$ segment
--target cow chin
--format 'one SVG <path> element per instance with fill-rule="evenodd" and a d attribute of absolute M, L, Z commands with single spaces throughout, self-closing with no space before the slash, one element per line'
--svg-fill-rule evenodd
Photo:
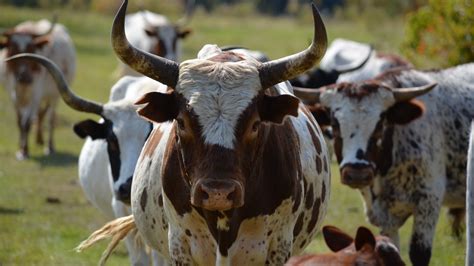
<path fill-rule="evenodd" d="M 231 179 L 203 179 L 198 180 L 191 189 L 191 204 L 198 207 L 211 211 L 224 211 L 243 206 L 244 202 L 244 190 L 241 182 Z"/>
<path fill-rule="evenodd" d="M 374 177 L 374 169 L 370 166 L 363 166 L 358 164 L 356 165 L 347 165 L 341 168 L 341 181 L 343 184 L 355 189 L 359 189 L 363 188 L 372 184 Z"/>

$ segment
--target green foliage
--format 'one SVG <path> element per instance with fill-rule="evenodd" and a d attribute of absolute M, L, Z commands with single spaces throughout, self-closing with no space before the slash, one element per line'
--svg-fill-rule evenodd
<path fill-rule="evenodd" d="M 416 64 L 423 65 L 423 60 L 430 60 L 436 62 L 439 67 L 449 66 L 474 61 L 474 6 L 473 2 L 464 0 L 453 0 L 449 1 L 439 0 L 430 0 L 429 5 L 419 9 L 418 11 L 410 15 L 406 28 L 406 36 L 403 44 L 402 49 L 406 56 Z"/>

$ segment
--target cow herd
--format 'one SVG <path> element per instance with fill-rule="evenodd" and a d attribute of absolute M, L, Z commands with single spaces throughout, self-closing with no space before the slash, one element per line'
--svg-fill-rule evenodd
<path fill-rule="evenodd" d="M 42 121 L 48 123 L 48 141 L 45 152 L 54 153 L 53 133 L 57 103 L 60 98 L 72 109 L 90 114 L 92 118 L 76 123 L 73 129 L 78 136 L 85 139 L 78 161 L 80 183 L 87 199 L 111 221 L 79 246 L 81 250 L 106 237 L 114 239 L 102 258 L 103 263 L 120 240 L 124 239 L 132 265 L 368 265 L 405 265 L 399 253 L 399 229 L 410 216 L 414 219 L 408 255 L 413 265 L 429 265 L 436 226 L 442 205 L 448 207 L 454 235 L 461 235 L 467 206 L 467 263 L 474 262 L 472 236 L 472 178 L 473 166 L 471 121 L 474 117 L 474 63 L 440 70 L 418 70 L 401 57 L 376 51 L 369 45 L 336 38 L 328 48 L 326 29 L 318 11 L 313 4 L 314 33 L 311 44 L 306 50 L 275 60 L 269 60 L 264 53 L 239 47 L 223 47 L 207 44 L 198 53 L 196 58 L 179 63 L 180 41 L 191 32 L 183 26 L 193 11 L 188 8 L 184 19 L 172 24 L 166 17 L 143 10 L 126 16 L 128 1 L 124 0 L 113 22 L 111 39 L 113 49 L 121 61 L 118 72 L 121 78 L 112 86 L 108 103 L 100 103 L 77 96 L 69 86 L 76 73 L 74 47 L 65 27 L 55 21 L 24 22 L 2 33 L 0 40 L 0 80 L 10 95 L 16 112 L 20 137 L 19 150 L 16 155 L 20 161 L 28 158 L 28 135 L 33 121 L 37 121 L 36 143 L 43 144 Z M 332 152 L 338 161 L 341 183 L 359 191 L 363 199 L 367 219 L 380 229 L 381 236 L 376 236 L 367 228 L 359 227 L 355 239 L 334 226 L 322 227 L 325 242 L 334 253 L 300 256 L 321 228 L 330 198 L 331 182 L 331 163 Z"/>

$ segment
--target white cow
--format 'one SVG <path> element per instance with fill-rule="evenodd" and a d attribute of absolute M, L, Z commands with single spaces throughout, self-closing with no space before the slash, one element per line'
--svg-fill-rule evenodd
<path fill-rule="evenodd" d="M 466 223 L 467 227 L 466 234 L 466 266 L 474 265 L 474 232 L 473 228 L 474 224 L 474 180 L 473 181 L 474 167 L 474 123 L 471 123 L 470 141 L 469 144 L 467 164 L 467 174 L 466 195 L 467 219 Z"/>
<path fill-rule="evenodd" d="M 4 63 L 2 59 L 0 68 L 1 80 L 9 93 L 15 107 L 20 135 L 20 149 L 17 153 L 17 158 L 21 160 L 28 157 L 28 134 L 30 130 L 32 121 L 37 118 L 38 126 L 36 137 L 37 144 L 43 144 L 42 123 L 45 119 L 48 124 L 48 144 L 45 150 L 46 155 L 54 151 L 53 131 L 55 120 L 55 111 L 59 95 L 55 87 L 54 82 L 48 74 L 34 63 L 19 61 Z M 9 30 L 5 31 L 0 38 L 0 48 L 4 50 L 0 53 L 3 58 L 26 52 L 42 55 L 50 59 L 58 65 L 69 83 L 72 81 L 76 70 L 75 50 L 73 44 L 65 27 L 44 19 L 39 21 L 26 21 Z"/>
<path fill-rule="evenodd" d="M 126 16 L 125 30 L 131 44 L 144 51 L 161 56 L 174 61 L 178 61 L 181 55 L 181 39 L 185 38 L 191 33 L 190 29 L 183 28 L 182 24 L 175 24 L 170 22 L 166 16 L 145 10 L 143 10 Z M 128 75 L 139 76 L 141 75 L 122 63 L 120 63 L 118 71 L 120 76 Z M 189 15 L 190 11 L 185 14 Z"/>

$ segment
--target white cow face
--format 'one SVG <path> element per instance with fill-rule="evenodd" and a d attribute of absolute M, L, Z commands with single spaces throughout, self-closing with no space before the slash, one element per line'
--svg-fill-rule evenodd
<path fill-rule="evenodd" d="M 397 102 L 391 89 L 377 82 L 367 82 L 359 84 L 342 83 L 328 89 L 321 94 L 320 101 L 321 105 L 319 113 L 326 116 L 333 130 L 334 140 L 334 150 L 339 163 L 341 173 L 342 183 L 355 188 L 360 188 L 371 184 L 376 173 L 385 171 L 387 166 L 391 161 L 393 126 L 397 124 L 406 124 L 419 117 L 423 114 L 424 108 L 423 104 L 413 100 L 409 101 Z"/>
<path fill-rule="evenodd" d="M 152 129 L 152 124 L 139 117 L 136 112 L 136 107 L 130 102 L 126 100 L 109 103 L 104 106 L 103 118 L 100 123 L 90 120 L 85 120 L 74 125 L 74 130 L 76 134 L 82 138 L 89 137 L 93 139 L 104 139 L 107 143 L 107 150 L 109 158 L 110 168 L 110 174 L 113 179 L 113 188 L 116 198 L 126 203 L 130 203 L 130 196 L 133 173 L 141 150 Z"/>

